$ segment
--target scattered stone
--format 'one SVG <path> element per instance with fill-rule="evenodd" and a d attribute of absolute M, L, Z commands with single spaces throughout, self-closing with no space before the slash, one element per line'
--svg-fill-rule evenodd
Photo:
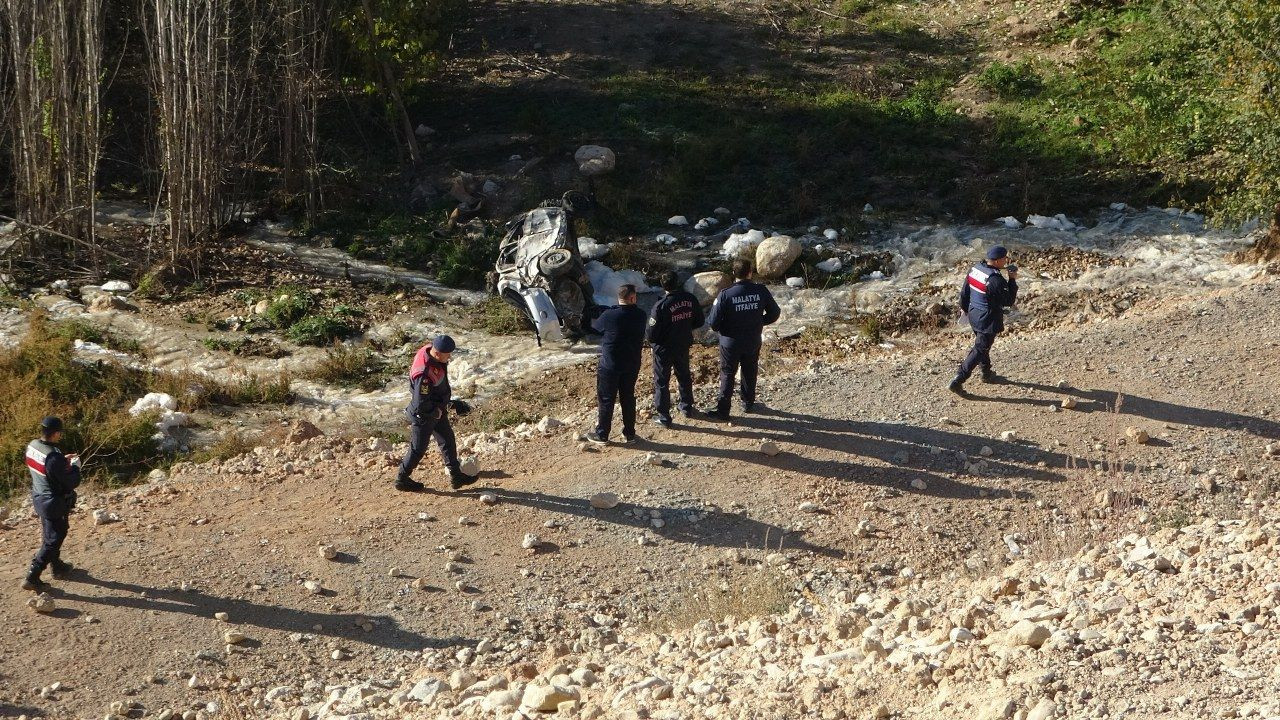
<path fill-rule="evenodd" d="M 685 284 L 684 289 L 694 295 L 703 306 L 710 306 L 720 292 L 729 287 L 733 283 L 729 274 L 721 271 L 708 271 L 694 274 Z"/>
<path fill-rule="evenodd" d="M 224 622 L 229 622 L 229 617 L 228 613 L 224 612 L 215 612 L 214 617 L 217 621 Z"/>
<path fill-rule="evenodd" d="M 650 452 L 645 454 L 644 460 L 649 465 L 661 467 L 665 465 L 665 459 L 657 453 Z"/>
<path fill-rule="evenodd" d="M 545 435 L 564 426 L 563 422 L 553 417 L 545 416 L 536 424 L 536 430 L 540 433 Z"/>
<path fill-rule="evenodd" d="M 1005 633 L 1006 644 L 1010 646 L 1026 646 L 1039 649 L 1052 634 L 1051 630 L 1045 626 L 1024 619 L 1017 623 Z"/>
<path fill-rule="evenodd" d="M 1065 409 L 1073 409 L 1077 407 L 1078 401 L 1073 397 L 1065 397 L 1061 402 L 1061 407 Z"/>
<path fill-rule="evenodd" d="M 668 224 L 674 226 L 686 226 L 690 224 L 686 216 L 680 215 L 669 217 Z"/>
<path fill-rule="evenodd" d="M 303 582 L 303 587 L 306 592 L 317 596 L 323 592 L 323 588 L 320 582 L 313 580 L 308 580 Z"/>
<path fill-rule="evenodd" d="M 42 593 L 28 600 L 27 606 L 36 612 L 45 614 L 52 613 L 58 608 L 53 597 L 46 593 Z"/>
<path fill-rule="evenodd" d="M 327 560 L 333 560 L 337 557 L 338 552 L 334 546 L 326 544 L 318 546 L 318 552 L 319 556 Z"/>
<path fill-rule="evenodd" d="M 542 541 L 538 535 L 530 533 L 526 533 L 522 541 L 521 547 L 527 550 L 535 549 L 541 545 Z"/>
<path fill-rule="evenodd" d="M 1005 442 L 1010 442 L 1015 440 L 1017 436 L 1015 431 L 1011 430 L 1007 430 L 1000 433 L 1000 439 Z"/>
<path fill-rule="evenodd" d="M 1150 438 L 1149 434 L 1146 430 L 1133 426 L 1128 426 L 1125 431 L 1126 437 L 1130 440 L 1138 444 L 1145 444 L 1149 442 Z"/>
<path fill-rule="evenodd" d="M 1242 481 L 1247 479 L 1247 474 L 1244 468 L 1238 467 L 1233 470 L 1232 476 L 1235 481 Z"/>
<path fill-rule="evenodd" d="M 809 501 L 804 501 L 799 506 L 799 511 L 807 513 L 817 513 L 821 511 L 821 507 L 816 503 Z"/>
<path fill-rule="evenodd" d="M 286 438 L 286 443 L 291 444 L 298 444 L 314 438 L 324 436 L 323 432 L 313 424 L 305 420 L 297 420 L 293 424 Z"/>
<path fill-rule="evenodd" d="M 776 442 L 766 440 L 761 443 L 759 447 L 759 451 L 764 454 L 771 457 L 780 454 L 781 449 Z"/>
<path fill-rule="evenodd" d="M 761 278 L 768 279 L 776 279 L 781 277 L 795 262 L 803 252 L 803 245 L 792 237 L 784 235 L 778 235 L 766 239 L 757 246 L 755 251 L 756 271 Z"/>
<path fill-rule="evenodd" d="M 600 492 L 591 496 L 589 501 L 591 506 L 596 509 L 608 510 L 616 507 L 620 502 L 619 496 L 611 492 Z"/>
<path fill-rule="evenodd" d="M 478 460 L 475 456 L 467 456 L 460 459 L 460 469 L 464 474 L 474 476 L 480 474 L 480 466 Z"/>
<path fill-rule="evenodd" d="M 492 493 L 482 493 L 479 497 L 480 502 L 486 505 L 496 505 L 498 502 L 498 497 Z"/>
<path fill-rule="evenodd" d="M 95 525 L 104 525 L 119 522 L 121 519 L 119 515 L 108 511 L 104 509 L 96 509 L 92 511 L 93 521 Z"/>
<path fill-rule="evenodd" d="M 521 707 L 542 712 L 555 712 L 561 703 L 580 700 L 580 694 L 576 687 L 569 685 L 545 684 L 535 682 L 526 686 L 520 703 Z"/>
<path fill-rule="evenodd" d="M 369 439 L 365 447 L 371 452 L 389 452 L 392 448 L 390 443 L 386 439 L 374 437 Z"/>
<path fill-rule="evenodd" d="M 236 631 L 228 631 L 223 635 L 224 642 L 229 645 L 238 645 L 242 643 L 247 639 L 244 634 Z"/>
<path fill-rule="evenodd" d="M 867 520 L 863 519 L 858 522 L 855 528 L 855 534 L 857 537 L 864 538 L 870 537 L 874 534 L 874 529 L 871 523 Z"/>
<path fill-rule="evenodd" d="M 993 449 L 989 446 L 983 445 L 979 451 L 979 455 L 983 457 L 991 457 L 993 454 Z"/>
<path fill-rule="evenodd" d="M 923 480 L 919 478 L 913 478 L 910 483 L 910 487 L 915 490 L 920 491 L 924 491 L 928 489 L 927 483 Z"/>

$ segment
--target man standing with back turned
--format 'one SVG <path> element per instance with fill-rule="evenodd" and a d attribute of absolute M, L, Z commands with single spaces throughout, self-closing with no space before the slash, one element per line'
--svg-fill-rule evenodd
<path fill-rule="evenodd" d="M 655 409 L 657 414 L 656 422 L 664 427 L 672 427 L 670 377 L 674 370 L 679 392 L 679 407 L 686 418 L 694 414 L 692 380 L 690 365 L 690 350 L 693 340 L 693 331 L 703 326 L 705 319 L 701 305 L 693 295 L 683 289 L 675 272 L 669 271 L 662 276 L 662 286 L 667 295 L 655 305 L 650 316 L 646 337 L 653 349 L 653 369 Z"/>
<path fill-rule="evenodd" d="M 720 387 L 717 407 L 709 416 L 725 421 L 729 416 L 736 375 L 741 367 L 741 397 L 745 412 L 752 412 L 755 404 L 756 385 L 763 327 L 777 321 L 780 316 L 780 309 L 767 287 L 752 281 L 753 269 L 751 261 L 741 258 L 734 261 L 732 268 L 736 282 L 720 293 L 714 303 L 708 321 L 711 328 L 720 334 Z"/>
<path fill-rule="evenodd" d="M 58 417 L 45 417 L 41 423 L 41 436 L 26 447 L 25 461 L 32 479 L 32 498 L 34 510 L 41 519 L 42 531 L 42 545 L 21 584 L 23 589 L 35 591 L 45 586 L 40 576 L 46 567 L 51 566 L 55 577 L 64 577 L 73 567 L 61 560 L 60 550 L 69 530 L 69 516 L 77 500 L 75 491 L 81 481 L 80 460 L 77 455 L 64 455 L 58 446 L 63 434 L 63 423 Z"/>
<path fill-rule="evenodd" d="M 1003 380 L 992 369 L 989 353 L 997 335 L 1004 330 L 1004 308 L 1014 306 L 1017 295 L 1017 266 L 1010 264 L 1007 248 L 994 246 L 987 251 L 985 260 L 976 265 L 969 273 L 962 286 L 959 301 L 961 309 L 966 313 L 975 336 L 973 347 L 961 365 L 957 374 L 948 386 L 949 390 L 962 396 L 966 394 L 963 385 L 977 368 L 981 368 L 983 382 L 997 383 Z M 999 272 L 1007 268 L 1008 280 Z"/>
<path fill-rule="evenodd" d="M 593 329 L 603 335 L 597 373 L 598 419 L 596 429 L 587 435 L 588 440 L 597 443 L 607 442 L 611 427 L 615 401 L 621 406 L 624 443 L 631 443 L 638 439 L 635 432 L 636 404 L 635 387 L 639 373 L 647 318 L 643 310 L 636 306 L 637 292 L 635 285 L 625 283 L 618 292 L 619 305 L 605 309 L 591 323 Z"/>

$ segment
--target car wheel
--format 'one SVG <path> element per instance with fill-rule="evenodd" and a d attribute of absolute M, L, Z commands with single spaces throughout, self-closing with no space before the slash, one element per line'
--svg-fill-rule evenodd
<path fill-rule="evenodd" d="M 565 248 L 554 248 L 544 253 L 538 260 L 538 268 L 541 273 L 549 277 L 556 277 L 564 273 L 570 266 L 573 260 L 572 252 Z"/>
<path fill-rule="evenodd" d="M 563 194 L 560 205 L 568 213 L 572 215 L 582 215 L 590 212 L 593 208 L 593 201 L 591 197 L 582 191 L 572 190 Z"/>

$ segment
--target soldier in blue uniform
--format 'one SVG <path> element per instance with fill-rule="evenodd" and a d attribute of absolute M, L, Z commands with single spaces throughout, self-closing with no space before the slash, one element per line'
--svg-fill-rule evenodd
<path fill-rule="evenodd" d="M 693 331 L 703 326 L 705 319 L 700 302 L 690 293 L 683 289 L 675 272 L 668 271 L 662 278 L 661 284 L 667 295 L 654 306 L 649 319 L 646 337 L 653 349 L 654 398 L 657 423 L 665 427 L 672 426 L 670 380 L 674 371 L 679 391 L 679 407 L 686 418 L 694 415 L 692 380 L 690 365 L 690 348 L 693 342 Z"/>
<path fill-rule="evenodd" d="M 597 376 L 598 419 L 596 428 L 586 436 L 590 441 L 598 443 L 607 442 L 611 426 L 615 401 L 621 406 L 624 442 L 629 443 L 638 440 L 635 429 L 636 409 L 635 386 L 639 375 L 647 318 L 643 310 L 636 306 L 637 288 L 627 283 L 618 290 L 619 305 L 595 310 L 596 316 L 591 323 L 592 330 L 602 335 Z"/>
<path fill-rule="evenodd" d="M 973 347 L 961 365 L 957 374 L 948 386 L 949 390 L 963 396 L 965 392 L 963 385 L 977 368 L 981 368 L 983 382 L 997 383 L 1002 380 L 992 369 L 989 353 L 997 335 L 1004 330 L 1004 308 L 1014 306 L 1017 295 L 1017 267 L 1011 264 L 1007 249 L 996 245 L 987 251 L 985 260 L 976 265 L 968 274 L 961 289 L 959 301 L 961 309 L 965 312 L 975 335 Z M 1008 280 L 999 272 L 1007 268 Z"/>
<path fill-rule="evenodd" d="M 77 500 L 76 489 L 81 482 L 80 459 L 76 454 L 64 455 L 58 446 L 63 434 L 63 423 L 58 417 L 45 417 L 41 423 L 41 436 L 26 447 L 25 462 L 32 479 L 31 491 L 34 510 L 41 520 L 42 530 L 42 546 L 34 558 L 21 585 L 23 589 L 35 591 L 45 586 L 40 576 L 46 567 L 51 566 L 55 577 L 64 577 L 73 567 L 62 560 L 60 554 L 61 547 L 69 531 L 69 516 Z"/>
<path fill-rule="evenodd" d="M 434 436 L 450 477 L 451 488 L 456 490 L 476 482 L 479 476 L 466 474 L 461 470 L 455 435 L 448 417 L 449 410 L 460 416 L 470 412 L 469 403 L 452 398 L 448 375 L 448 363 L 457 345 L 449 335 L 439 335 L 417 351 L 409 373 L 410 403 L 406 410 L 411 429 L 409 448 L 400 466 L 395 485 L 396 490 L 415 492 L 423 490 L 425 485 L 411 478 Z"/>
<path fill-rule="evenodd" d="M 717 419 L 728 419 L 736 375 L 741 367 L 741 383 L 740 394 L 746 413 L 754 409 L 762 328 L 777 321 L 780 315 L 780 309 L 770 292 L 764 285 L 752 281 L 753 267 L 751 261 L 740 259 L 734 261 L 732 269 L 736 282 L 719 294 L 714 303 L 708 321 L 711 328 L 720 334 L 720 386 L 717 407 L 708 415 Z"/>

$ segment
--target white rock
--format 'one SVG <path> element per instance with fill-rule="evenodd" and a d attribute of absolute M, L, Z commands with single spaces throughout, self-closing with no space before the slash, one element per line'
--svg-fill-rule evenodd
<path fill-rule="evenodd" d="M 474 476 L 480 473 L 480 467 L 478 460 L 475 456 L 467 456 L 460 459 L 460 470 L 465 474 Z"/>
<path fill-rule="evenodd" d="M 834 273 L 840 270 L 842 266 L 842 261 L 838 258 L 833 257 L 815 264 L 815 267 L 819 270 L 829 273 Z"/>
<path fill-rule="evenodd" d="M 816 503 L 809 501 L 804 501 L 799 506 L 799 511 L 807 513 L 817 513 L 821 511 L 821 507 Z"/>
<path fill-rule="evenodd" d="M 1078 402 L 1075 397 L 1065 397 L 1061 403 L 1061 407 L 1065 409 L 1073 409 L 1077 406 Z"/>
<path fill-rule="evenodd" d="M 778 235 L 766 239 L 758 244 L 755 250 L 756 273 L 763 279 L 774 279 L 782 277 L 785 272 L 801 255 L 803 251 L 803 247 L 800 242 L 789 236 L 783 235 Z"/>
<path fill-rule="evenodd" d="M 93 521 L 95 525 L 104 525 L 119 522 L 121 517 L 104 509 L 96 509 L 92 511 Z"/>
<path fill-rule="evenodd" d="M 368 439 L 366 446 L 370 452 L 389 452 L 392 448 L 390 443 L 383 438 L 375 438 L 377 437 Z"/>
<path fill-rule="evenodd" d="M 584 175 L 590 177 L 602 175 L 614 169 L 616 165 L 616 157 L 614 152 L 607 147 L 596 145 L 585 145 L 578 148 L 574 155 L 575 162 L 579 165 L 579 171 Z"/>
<path fill-rule="evenodd" d="M 834 241 L 838 240 L 839 236 L 839 232 L 832 228 L 828 228 L 823 231 L 823 235 L 827 241 Z"/>
<path fill-rule="evenodd" d="M 1058 709 L 1055 703 L 1048 698 L 1041 698 L 1039 702 L 1026 714 L 1026 720 L 1049 720 L 1057 714 Z"/>
<path fill-rule="evenodd" d="M 663 457 L 657 453 L 650 452 L 646 454 L 644 459 L 647 464 L 660 467 L 665 465 L 665 461 Z"/>
<path fill-rule="evenodd" d="M 788 287 L 795 288 L 802 288 L 806 286 L 806 280 L 802 277 L 795 276 L 786 278 L 785 283 Z"/>
<path fill-rule="evenodd" d="M 564 426 L 564 423 L 558 419 L 550 416 L 544 416 L 538 423 L 536 427 L 538 433 L 547 434 Z"/>
<path fill-rule="evenodd" d="M 712 212 L 716 215 L 723 216 L 728 216 L 732 215 L 732 211 L 725 207 L 718 207 Z"/>
<path fill-rule="evenodd" d="M 915 490 L 919 491 L 923 491 L 927 490 L 927 485 L 925 481 L 919 478 L 913 478 L 910 483 L 910 487 Z"/>
<path fill-rule="evenodd" d="M 247 639 L 244 634 L 236 631 L 229 631 L 224 634 L 224 643 L 231 645 L 237 645 L 243 643 Z"/>
<path fill-rule="evenodd" d="M 303 583 L 304 590 L 309 593 L 315 595 L 321 594 L 323 591 L 323 587 L 320 582 L 313 580 L 308 580 Z"/>
<path fill-rule="evenodd" d="M 762 442 L 759 447 L 760 452 L 768 456 L 776 456 L 781 453 L 781 449 L 776 442 L 766 440 Z"/>
<path fill-rule="evenodd" d="M 325 544 L 318 547 L 318 552 L 319 556 L 327 560 L 332 560 L 337 557 L 338 553 L 334 546 Z"/>
<path fill-rule="evenodd" d="M 108 292 L 119 292 L 128 293 L 132 291 L 132 286 L 126 282 L 118 280 L 112 280 L 106 282 L 101 285 L 101 290 Z"/>
<path fill-rule="evenodd" d="M 487 505 L 494 505 L 498 503 L 498 498 L 495 494 L 491 493 L 482 493 L 479 497 L 480 502 Z"/>
<path fill-rule="evenodd" d="M 46 593 L 42 593 L 28 600 L 27 606 L 38 613 L 52 613 L 57 610 L 57 605 L 53 597 Z"/>
<path fill-rule="evenodd" d="M 668 218 L 668 224 L 674 226 L 685 226 L 689 225 L 689 221 L 686 216 L 680 215 L 676 215 Z"/>
<path fill-rule="evenodd" d="M 543 684 L 534 682 L 525 687 L 520 704 L 522 707 L 543 712 L 556 711 L 560 703 L 580 700 L 580 693 L 577 688 L 570 685 Z"/>
<path fill-rule="evenodd" d="M 536 548 L 542 544 L 542 541 L 538 535 L 531 533 L 527 533 L 522 540 L 521 547 L 527 550 Z"/>
<path fill-rule="evenodd" d="M 1010 646 L 1026 646 L 1034 648 L 1038 648 L 1046 642 L 1052 634 L 1051 630 L 1044 626 L 1028 620 L 1021 620 L 1006 632 L 1005 637 L 1006 644 Z"/>
<path fill-rule="evenodd" d="M 720 271 L 711 271 L 694 274 L 685 284 L 684 289 L 694 295 L 702 305 L 709 306 L 721 292 L 732 284 L 732 280 L 728 274 Z"/>
<path fill-rule="evenodd" d="M 1016 439 L 1016 432 L 1012 430 L 1008 430 L 1001 432 L 1000 437 L 1002 441 L 1008 442 L 1012 441 Z"/>

